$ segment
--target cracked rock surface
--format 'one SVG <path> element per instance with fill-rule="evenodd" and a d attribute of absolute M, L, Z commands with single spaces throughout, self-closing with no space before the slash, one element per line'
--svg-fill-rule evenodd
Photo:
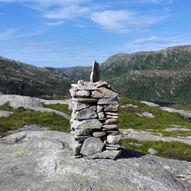
<path fill-rule="evenodd" d="M 10 135 L 2 139 L 6 140 L 0 144 L 0 191 L 22 191 L 35 191 L 39 190 L 44 191 L 101 191 L 99 190 L 105 191 L 109 190 L 118 191 L 140 191 L 144 190 L 151 191 L 187 191 L 191 190 L 191 162 L 182 161 L 167 159 L 149 155 L 136 155 L 124 148 L 122 151 L 122 157 L 115 161 L 107 159 L 97 159 L 95 160 L 83 158 L 75 159 L 72 156 L 72 151 L 69 145 L 71 144 L 71 135 L 65 133 L 50 131 L 25 131 Z M 13 139 L 18 141 L 14 143 Z M 22 140 L 18 138 L 22 136 Z"/>

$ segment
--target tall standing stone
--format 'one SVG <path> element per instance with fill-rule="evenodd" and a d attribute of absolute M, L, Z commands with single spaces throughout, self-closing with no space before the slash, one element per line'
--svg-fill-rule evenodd
<path fill-rule="evenodd" d="M 98 82 L 100 79 L 99 66 L 99 62 L 98 64 L 95 60 L 92 67 L 92 70 L 90 76 L 90 81 L 94 83 L 94 82 Z"/>

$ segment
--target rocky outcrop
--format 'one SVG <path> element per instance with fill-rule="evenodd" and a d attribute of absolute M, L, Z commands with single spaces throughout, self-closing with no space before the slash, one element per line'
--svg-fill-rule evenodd
<path fill-rule="evenodd" d="M 71 143 L 71 135 L 59 132 L 45 131 L 32 131 L 16 133 L 4 138 L 4 143 L 0 143 L 0 191 L 11 191 L 15 190 L 22 191 L 78 191 L 109 191 L 140 191 L 144 190 L 153 191 L 187 191 L 191 190 L 191 163 L 189 162 L 175 160 L 171 160 L 149 155 L 142 156 L 134 152 L 124 148 L 121 157 L 115 161 L 103 159 L 89 160 L 84 158 L 76 159 L 72 158 L 72 151 L 69 146 Z"/>
<path fill-rule="evenodd" d="M 119 106 L 118 95 L 106 82 L 100 81 L 94 81 L 99 78 L 98 66 L 94 63 L 93 67 L 92 76 L 93 76 L 90 82 L 78 81 L 78 84 L 72 84 L 72 88 L 70 89 L 70 93 L 72 97 L 72 105 L 71 128 L 71 132 L 74 136 L 74 155 L 78 157 L 82 155 L 91 158 L 108 158 L 115 159 L 119 156 L 121 152 L 119 148 L 119 143 L 121 136 L 117 125 L 119 121 L 118 116 Z"/>
<path fill-rule="evenodd" d="M 45 108 L 43 105 L 43 103 L 50 103 L 48 104 L 55 103 L 62 103 L 61 101 L 57 101 L 55 100 L 51 102 L 52 101 L 47 101 L 45 100 L 32 97 L 27 96 L 13 95 L 0 95 L 0 105 L 4 105 L 6 104 L 12 108 L 15 109 L 22 108 L 35 111 L 38 112 L 45 112 L 54 113 L 63 117 L 68 120 L 70 120 L 70 116 L 66 114 L 63 112 L 48 108 Z"/>

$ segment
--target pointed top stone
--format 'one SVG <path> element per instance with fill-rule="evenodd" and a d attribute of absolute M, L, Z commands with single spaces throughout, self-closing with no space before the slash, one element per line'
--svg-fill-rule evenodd
<path fill-rule="evenodd" d="M 100 79 L 99 65 L 100 64 L 96 62 L 96 60 L 93 62 L 92 69 L 90 76 L 90 81 L 94 83 L 95 82 L 99 81 Z"/>

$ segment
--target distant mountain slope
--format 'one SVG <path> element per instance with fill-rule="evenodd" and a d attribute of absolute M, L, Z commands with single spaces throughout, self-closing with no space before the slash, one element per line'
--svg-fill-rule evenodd
<path fill-rule="evenodd" d="M 122 54 L 122 53 L 114 55 L 109 58 L 102 64 L 100 68 L 101 72 L 101 79 L 106 80 L 113 85 L 115 89 L 119 92 L 121 96 L 124 96 L 136 99 L 143 100 L 173 102 L 182 102 L 191 103 L 191 46 L 187 45 L 185 46 L 179 46 L 167 48 L 160 51 L 140 52 L 129 54 Z M 66 68 L 64 72 L 74 79 L 82 79 L 86 80 L 89 78 L 89 74 L 90 68 L 80 68 L 80 70 L 77 68 Z M 71 71 L 68 74 L 67 70 Z M 81 75 L 76 75 L 79 73 Z"/>
<path fill-rule="evenodd" d="M 40 68 L 30 65 L 24 64 L 20 62 L 0 57 L 0 92 L 8 94 L 16 94 L 33 96 L 50 95 L 48 96 L 59 95 L 67 95 L 69 87 L 70 87 L 71 81 L 66 75 L 51 68 Z"/>

